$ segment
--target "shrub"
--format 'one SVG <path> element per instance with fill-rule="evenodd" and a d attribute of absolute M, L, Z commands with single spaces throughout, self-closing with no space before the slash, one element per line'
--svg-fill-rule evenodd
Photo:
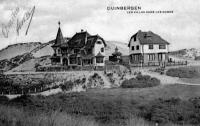
<path fill-rule="evenodd" d="M 98 73 L 93 73 L 95 74 L 91 77 L 94 78 L 95 78 L 99 77 Z"/>
<path fill-rule="evenodd" d="M 63 82 L 65 83 L 60 85 L 62 90 L 65 91 L 72 90 L 72 89 L 74 85 L 75 84 L 71 81 L 65 81 L 67 82 Z"/>
<path fill-rule="evenodd" d="M 156 78 L 152 78 L 148 75 L 143 75 L 139 74 L 135 77 L 137 78 L 132 78 L 128 80 L 123 81 L 121 85 L 122 88 L 141 88 L 152 87 L 160 85 L 160 80 Z"/>
<path fill-rule="evenodd" d="M 148 120 L 160 123 L 167 123 L 172 122 L 178 124 L 183 124 L 181 123 L 190 124 L 197 124 L 199 123 L 198 118 L 200 118 L 196 116 L 198 112 L 196 111 L 194 105 L 193 106 L 192 102 L 186 101 L 184 101 L 178 98 L 172 98 L 168 99 L 158 99 L 149 103 L 150 105 L 150 110 L 145 114 L 150 116 L 146 116 L 146 120 L 147 118 Z"/>
<path fill-rule="evenodd" d="M 54 113 L 55 111 L 69 114 L 75 116 L 79 117 L 83 116 L 95 118 L 95 121 L 109 125 L 111 123 L 115 123 L 119 125 L 124 125 L 125 122 L 135 116 L 143 118 L 148 121 L 153 122 L 164 123 L 187 124 L 191 124 L 198 125 L 200 122 L 199 117 L 200 119 L 200 98 L 191 99 L 186 101 L 178 98 L 160 99 L 162 98 L 152 100 L 141 104 L 136 100 L 128 100 L 121 97 L 108 99 L 103 96 L 100 98 L 94 98 L 93 96 L 83 93 L 79 93 L 61 94 L 62 93 L 46 97 L 38 96 L 29 96 L 25 95 L 9 101 L 5 101 L 5 103 L 0 103 L 9 106 L 15 106 L 20 109 L 22 108 L 24 111 L 32 113 L 28 118 L 36 114 L 42 113 L 46 115 L 49 113 Z M 3 117 L 4 111 L 0 116 Z M 0 122 L 1 124 L 1 117 Z"/>
<path fill-rule="evenodd" d="M 166 75 L 174 77 L 185 78 L 189 78 L 198 77 L 199 75 L 198 71 L 193 68 L 186 68 L 182 67 L 180 68 L 172 68 L 168 70 L 167 69 Z"/>

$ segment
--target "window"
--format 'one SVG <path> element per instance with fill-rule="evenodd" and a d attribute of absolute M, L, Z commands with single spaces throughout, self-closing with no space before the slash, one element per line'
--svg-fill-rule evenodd
<path fill-rule="evenodd" d="M 166 45 L 159 45 L 159 49 L 166 49 Z"/>
<path fill-rule="evenodd" d="M 104 48 L 101 48 L 101 52 L 104 52 Z"/>
<path fill-rule="evenodd" d="M 89 65 L 93 63 L 92 59 L 84 59 L 83 61 L 85 65 Z"/>
<path fill-rule="evenodd" d="M 141 59 L 141 55 L 137 54 L 135 55 L 133 55 L 133 60 L 136 61 L 140 61 Z"/>
<path fill-rule="evenodd" d="M 161 61 L 165 59 L 165 54 L 159 53 L 158 54 L 158 60 Z"/>
<path fill-rule="evenodd" d="M 134 46 L 132 46 L 132 50 L 134 50 Z"/>
<path fill-rule="evenodd" d="M 136 50 L 139 50 L 139 45 L 137 45 L 136 48 Z"/>
<path fill-rule="evenodd" d="M 134 41 L 136 41 L 136 36 L 134 36 Z"/>
<path fill-rule="evenodd" d="M 153 49 L 153 45 L 149 45 L 149 49 Z"/>
<path fill-rule="evenodd" d="M 149 61 L 154 61 L 155 59 L 155 54 L 150 54 L 148 55 Z"/>
<path fill-rule="evenodd" d="M 61 55 L 61 49 L 58 48 L 57 50 L 59 55 L 60 53 Z"/>
<path fill-rule="evenodd" d="M 97 57 L 96 59 L 96 63 L 103 63 L 103 61 L 104 57 Z"/>

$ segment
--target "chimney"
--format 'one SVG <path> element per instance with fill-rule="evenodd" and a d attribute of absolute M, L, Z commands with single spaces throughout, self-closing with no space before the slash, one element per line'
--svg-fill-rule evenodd
<path fill-rule="evenodd" d="M 82 30 L 81 28 L 81 32 L 84 32 L 83 28 Z"/>

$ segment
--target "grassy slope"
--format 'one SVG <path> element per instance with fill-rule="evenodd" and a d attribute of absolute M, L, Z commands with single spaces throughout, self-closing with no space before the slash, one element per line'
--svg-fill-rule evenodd
<path fill-rule="evenodd" d="M 1 60 L 5 59 L 9 59 L 8 60 L 16 56 L 21 55 L 25 53 L 31 53 L 35 57 L 34 60 L 35 61 L 25 62 L 20 64 L 21 66 L 16 68 L 15 67 L 15 71 L 23 70 L 21 71 L 33 70 L 33 66 L 32 68 L 31 65 L 27 65 L 25 64 L 32 64 L 34 67 L 34 62 L 38 62 L 37 61 L 37 59 L 35 60 L 35 58 L 38 58 L 49 55 L 52 55 L 54 52 L 52 48 L 51 47 L 53 43 L 53 41 L 51 41 L 47 43 L 38 43 L 34 42 L 28 43 L 22 43 L 11 45 L 8 46 L 8 47 L 1 50 L 0 51 L 0 62 L 2 62 Z M 126 43 L 119 42 L 113 41 L 107 41 L 107 45 L 106 49 L 107 59 L 109 55 L 113 55 L 112 54 L 115 50 L 116 45 L 121 53 L 122 52 L 123 55 L 127 55 L 128 53 L 128 47 Z M 20 67 L 22 66 L 26 66 L 27 67 Z M 31 67 L 29 68 L 28 66 L 29 66 Z M 5 64 L 5 66 L 4 69 L 6 66 Z"/>
<path fill-rule="evenodd" d="M 90 98 L 101 99 L 118 99 L 118 98 L 130 100 L 130 99 L 133 100 L 133 99 L 141 102 L 146 102 L 159 98 L 163 98 L 178 97 L 186 100 L 193 97 L 197 97 L 200 96 L 200 86 L 187 85 L 175 84 L 173 85 L 162 85 L 157 87 L 141 89 L 120 89 L 122 88 L 110 89 L 98 90 L 92 89 L 87 92 L 85 92 L 85 95 L 92 97 Z"/>
<path fill-rule="evenodd" d="M 91 89 L 86 92 L 67 94 L 59 94 L 51 96 L 45 97 L 33 97 L 22 99 L 17 99 L 7 104 L 20 108 L 22 105 L 24 110 L 27 110 L 33 114 L 42 112 L 47 118 L 51 118 L 44 113 L 49 113 L 57 111 L 62 112 L 66 112 L 71 115 L 77 115 L 82 118 L 82 117 L 86 117 L 90 116 L 96 120 L 99 124 L 107 125 L 113 122 L 108 120 L 115 120 L 115 124 L 120 123 L 123 119 L 127 124 L 127 121 L 131 124 L 140 123 L 136 125 L 140 126 L 144 124 L 143 126 L 149 126 L 150 124 L 141 119 L 142 120 L 133 118 L 128 119 L 128 115 L 133 112 L 134 113 L 140 111 L 139 108 L 147 105 L 154 100 L 158 98 L 162 98 L 167 99 L 173 97 L 177 97 L 186 100 L 193 97 L 200 97 L 200 86 L 193 86 L 181 85 L 178 84 L 174 85 L 168 85 L 151 88 L 141 89 L 106 89 L 102 90 L 98 89 Z M 63 118 L 64 114 L 60 112 L 61 117 L 59 118 Z M 129 121 L 134 121 L 130 123 Z M 101 124 L 100 122 L 105 122 Z M 52 126 L 57 126 L 56 124 Z"/>
<path fill-rule="evenodd" d="M 41 45 L 41 43 L 37 42 L 33 42 L 29 43 L 22 43 L 11 45 L 10 45 L 7 47 L 1 50 L 0 51 L 0 60 L 13 58 L 14 57 L 18 55 L 21 55 L 25 53 L 29 52 L 35 48 Z"/>
<path fill-rule="evenodd" d="M 14 68 L 7 72 L 21 72 L 19 71 L 23 72 L 30 71 L 35 71 L 35 64 L 37 64 L 37 63 L 41 65 L 46 65 L 51 63 L 50 58 L 50 56 L 45 57 L 35 58 L 27 61 Z"/>
<path fill-rule="evenodd" d="M 195 84 L 200 84 L 200 66 L 185 66 L 187 67 L 183 67 L 168 69 L 171 70 L 170 74 L 168 75 L 173 76 L 179 76 L 182 81 L 186 83 Z"/>

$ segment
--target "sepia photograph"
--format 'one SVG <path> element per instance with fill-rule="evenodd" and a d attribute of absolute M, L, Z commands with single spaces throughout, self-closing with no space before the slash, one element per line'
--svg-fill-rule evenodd
<path fill-rule="evenodd" d="M 0 116 L 0 126 L 200 126 L 200 0 L 114 0 L 0 0 Z"/>

